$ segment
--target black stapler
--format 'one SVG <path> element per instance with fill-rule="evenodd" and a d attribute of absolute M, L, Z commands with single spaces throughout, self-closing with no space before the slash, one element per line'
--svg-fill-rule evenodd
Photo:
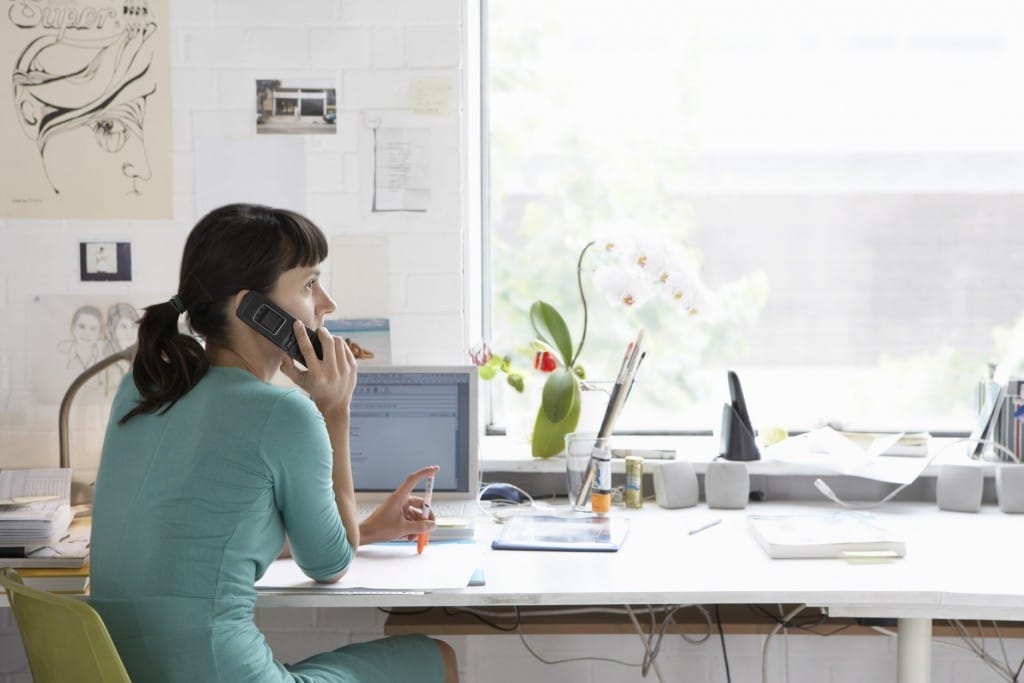
<path fill-rule="evenodd" d="M 727 460 L 740 461 L 751 461 L 760 459 L 760 454 L 756 444 L 754 430 L 747 410 L 743 393 L 737 374 L 730 370 L 728 374 L 728 380 L 731 402 L 723 406 L 721 433 L 720 457 Z"/>

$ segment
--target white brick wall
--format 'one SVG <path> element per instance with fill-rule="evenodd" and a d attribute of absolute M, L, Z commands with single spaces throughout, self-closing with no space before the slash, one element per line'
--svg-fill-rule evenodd
<path fill-rule="evenodd" d="M 466 120 L 408 115 L 409 83 L 418 76 L 448 76 L 461 93 L 462 3 L 458 0 L 294 0 L 286 4 L 269 0 L 173 0 L 172 8 L 175 217 L 169 222 L 0 221 L 0 313 L 7 323 L 0 328 L 0 467 L 50 465 L 57 462 L 56 406 L 34 404 L 29 385 L 26 320 L 30 297 L 39 294 L 174 292 L 180 248 L 195 217 L 194 142 L 197 137 L 245 137 L 251 134 L 254 79 L 312 74 L 335 79 L 338 85 L 338 138 L 308 140 L 306 212 L 331 232 L 384 234 L 389 238 L 393 356 L 398 363 L 461 363 L 468 345 L 464 257 L 469 234 L 462 207 L 473 187 L 463 187 Z M 399 124 L 427 126 L 433 133 L 435 196 L 428 214 L 370 216 L 363 206 L 370 161 L 362 113 L 402 116 Z M 638 670 L 589 661 L 547 666 L 533 659 L 514 635 L 448 639 L 459 653 L 464 680 L 503 683 L 575 681 L 601 683 L 641 680 Z M 384 616 L 376 610 L 267 609 L 258 611 L 257 620 L 280 659 L 291 662 L 314 652 L 381 635 Z M 850 637 L 823 639 L 809 636 L 789 640 L 791 683 L 894 681 L 894 649 L 885 638 Z M 78 282 L 78 241 L 85 239 L 131 241 L 135 281 L 125 284 Z M 699 646 L 667 640 L 659 661 L 667 680 L 724 681 L 718 644 L 713 640 Z M 635 637 L 529 637 L 546 658 L 601 654 L 637 662 L 642 653 Z M 936 647 L 933 679 L 939 683 L 996 681 L 989 671 L 961 651 Z M 10 612 L 0 608 L 0 683 L 23 683 L 31 680 Z M 728 638 L 734 681 L 760 681 L 760 637 Z M 72 439 L 80 447 L 97 447 L 105 417 L 88 410 Z M 1020 641 L 1011 643 L 1011 657 L 1024 656 Z M 781 664 L 775 658 L 771 680 L 781 680 Z"/>

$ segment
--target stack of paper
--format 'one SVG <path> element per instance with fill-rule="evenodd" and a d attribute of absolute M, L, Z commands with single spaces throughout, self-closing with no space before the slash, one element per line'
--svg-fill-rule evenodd
<path fill-rule="evenodd" d="M 67 534 L 73 515 L 70 505 L 71 469 L 11 469 L 0 472 L 0 556 L 25 556 L 26 550 L 35 546 L 51 546 L 61 541 Z"/>
<path fill-rule="evenodd" d="M 879 453 L 880 455 L 895 456 L 923 457 L 929 455 L 929 446 L 931 435 L 926 432 L 901 433 L 896 441 L 892 442 L 893 434 L 881 432 L 863 432 L 839 431 L 840 434 L 867 451 L 872 450 L 873 445 L 881 440 L 885 439 L 886 448 Z"/>

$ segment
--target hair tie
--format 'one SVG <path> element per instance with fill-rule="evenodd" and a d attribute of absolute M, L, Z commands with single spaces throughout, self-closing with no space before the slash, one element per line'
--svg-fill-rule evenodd
<path fill-rule="evenodd" d="M 178 295 L 175 295 L 170 298 L 169 302 L 175 309 L 179 315 L 185 313 L 186 310 L 186 306 Z"/>

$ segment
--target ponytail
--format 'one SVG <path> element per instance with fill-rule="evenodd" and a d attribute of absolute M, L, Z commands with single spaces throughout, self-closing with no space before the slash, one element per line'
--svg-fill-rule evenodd
<path fill-rule="evenodd" d="M 136 415 L 157 412 L 163 414 L 200 381 L 209 368 L 209 362 L 201 345 L 194 337 L 180 333 L 178 329 L 178 317 L 185 307 L 176 295 L 170 301 L 146 307 L 139 325 L 137 350 L 132 367 L 133 381 L 144 399 L 118 421 L 122 425 Z"/>

